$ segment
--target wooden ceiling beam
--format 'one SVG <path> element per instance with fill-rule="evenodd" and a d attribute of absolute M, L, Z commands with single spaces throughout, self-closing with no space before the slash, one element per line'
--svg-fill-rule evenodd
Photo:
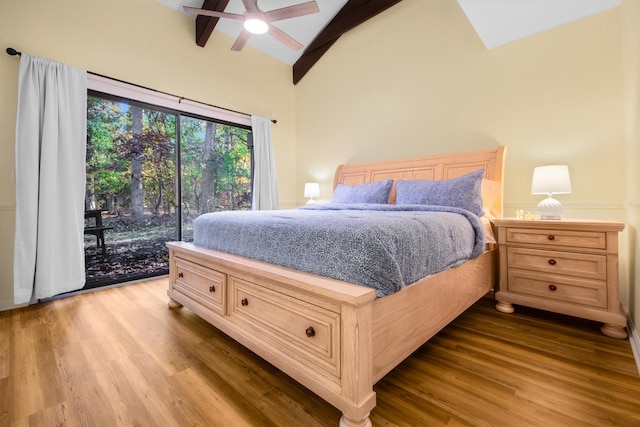
<path fill-rule="evenodd" d="M 303 54 L 296 62 L 293 66 L 293 83 L 297 84 L 315 64 L 320 58 L 338 39 L 343 34 L 375 16 L 401 1 L 402 0 L 349 0 L 332 20 L 307 48 Z"/>
<path fill-rule="evenodd" d="M 195 35 L 196 39 L 196 44 L 201 47 L 205 46 L 220 18 L 200 15 L 196 16 L 196 23 L 195 27 L 196 33 Z M 230 0 L 204 0 L 203 4 L 201 8 L 208 10 L 218 11 L 222 12 L 227 6 Z"/>

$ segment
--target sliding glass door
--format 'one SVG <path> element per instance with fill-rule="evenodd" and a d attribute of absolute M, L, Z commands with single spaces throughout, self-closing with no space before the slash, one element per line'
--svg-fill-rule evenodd
<path fill-rule="evenodd" d="M 192 220 L 201 213 L 234 209 L 251 209 L 251 153 L 249 130 L 241 127 L 183 115 L 175 111 L 170 111 L 93 92 L 88 98 L 87 179 L 85 203 L 85 257 L 88 288 L 160 275 L 168 273 L 168 252 L 165 245 L 167 241 L 192 240 Z"/>

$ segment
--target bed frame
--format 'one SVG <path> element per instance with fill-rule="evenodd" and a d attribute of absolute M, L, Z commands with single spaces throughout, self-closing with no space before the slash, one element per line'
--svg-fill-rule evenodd
<path fill-rule="evenodd" d="M 340 410 L 342 414 L 340 427 L 360 427 L 371 426 L 369 415 L 376 403 L 374 384 L 445 326 L 493 288 L 497 273 L 496 248 L 489 248 L 479 257 L 452 269 L 424 278 L 394 294 L 375 299 L 375 291 L 369 288 L 293 270 L 180 242 L 170 242 L 169 308 L 187 307 L 207 321 L 268 361 Z M 502 189 L 505 146 L 493 149 L 404 160 L 340 166 L 336 170 L 335 185 L 342 183 L 351 185 L 388 179 L 425 179 L 438 180 L 456 177 L 481 168 L 485 168 L 485 177 L 499 183 Z M 491 211 L 498 217 L 502 215 L 502 194 Z M 390 196 L 390 202 L 395 202 L 395 186 Z"/>

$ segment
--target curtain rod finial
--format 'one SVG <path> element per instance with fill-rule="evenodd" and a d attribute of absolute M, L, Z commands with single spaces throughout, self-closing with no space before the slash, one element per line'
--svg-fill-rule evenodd
<path fill-rule="evenodd" d="M 10 47 L 6 49 L 7 54 L 11 55 L 12 56 L 17 56 L 15 55 L 21 56 L 21 52 L 18 51 L 13 48 Z"/>

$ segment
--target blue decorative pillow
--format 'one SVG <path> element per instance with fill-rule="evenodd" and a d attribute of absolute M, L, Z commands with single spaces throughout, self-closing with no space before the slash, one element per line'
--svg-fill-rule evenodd
<path fill-rule="evenodd" d="M 394 180 L 383 180 L 385 181 L 374 182 L 351 186 L 339 183 L 333 194 L 332 203 L 350 204 L 357 203 L 382 204 L 388 204 L 389 194 Z"/>
<path fill-rule="evenodd" d="M 446 180 L 437 181 L 423 180 L 399 180 L 396 184 L 396 201 L 397 205 L 408 204 L 436 205 L 463 208 L 479 216 L 483 216 L 482 187 L 482 180 L 484 173 L 484 169 L 481 169 L 459 177 Z"/>

